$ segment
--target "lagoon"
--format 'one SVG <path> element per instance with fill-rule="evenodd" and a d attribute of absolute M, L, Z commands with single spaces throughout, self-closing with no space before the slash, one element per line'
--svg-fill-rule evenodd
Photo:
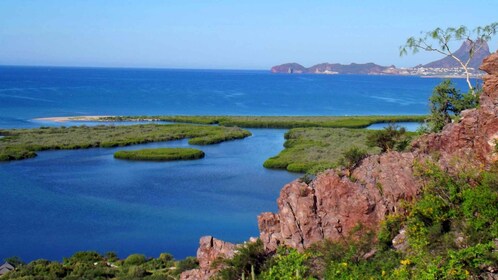
<path fill-rule="evenodd" d="M 2 181 L 0 203 L 2 209 L 0 239 L 9 241 L 0 245 L 0 258 L 16 255 L 28 261 L 38 258 L 59 259 L 80 250 L 115 251 L 121 256 L 139 252 L 151 256 L 157 256 L 162 252 L 169 252 L 178 258 L 195 254 L 199 238 L 203 235 L 212 235 L 228 241 L 241 242 L 252 236 L 258 236 L 256 217 L 261 211 L 276 211 L 276 199 L 282 186 L 300 176 L 289 172 L 264 169 L 261 162 L 282 148 L 284 130 L 266 129 L 252 129 L 253 137 L 200 147 L 206 154 L 204 159 L 193 161 L 165 162 L 132 162 L 113 159 L 113 153 L 118 150 L 164 147 L 190 147 L 186 140 L 107 149 L 101 148 L 82 150 L 40 152 L 37 158 L 0 164 L 0 177 Z"/>
<path fill-rule="evenodd" d="M 199 238 L 204 234 L 234 242 L 240 242 L 258 234 L 256 215 L 264 211 L 276 211 L 275 201 L 283 185 L 300 176 L 300 174 L 262 168 L 264 160 L 282 151 L 284 129 L 251 129 L 253 137 L 202 147 L 206 158 L 195 161 L 163 162 L 130 162 L 113 159 L 116 150 L 163 147 L 189 147 L 187 140 L 105 149 L 72 150 L 39 152 L 35 159 L 0 163 L 0 203 L 2 210 L 0 217 L 0 259 L 16 255 L 27 261 L 39 258 L 60 259 L 80 250 L 115 251 L 123 257 L 135 252 L 157 257 L 160 252 L 170 252 L 177 258 L 195 254 Z M 32 120 L 41 117 L 85 115 L 271 115 L 410 115 L 428 113 L 427 101 L 432 89 L 442 79 L 392 76 L 328 75 L 277 75 L 264 71 L 73 68 L 41 67 L 0 67 L 0 128 L 25 128 L 52 125 L 79 125 L 83 123 L 49 123 Z M 464 80 L 457 80 L 457 85 L 465 90 Z"/>

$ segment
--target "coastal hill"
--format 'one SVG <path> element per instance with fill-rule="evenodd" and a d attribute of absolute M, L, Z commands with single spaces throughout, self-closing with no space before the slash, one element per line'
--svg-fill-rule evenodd
<path fill-rule="evenodd" d="M 321 63 L 307 68 L 297 63 L 287 63 L 271 67 L 271 73 L 304 74 L 355 74 L 378 75 L 406 75 L 429 76 L 461 76 L 462 74 L 460 65 L 452 57 L 448 56 L 439 60 L 409 68 L 398 68 L 394 65 L 388 66 L 383 66 L 373 63 L 366 63 L 362 64 L 352 63 L 347 65 L 336 63 Z M 474 69 L 471 73 L 476 76 L 483 74 L 478 69 L 484 58 L 491 54 L 487 43 L 483 40 L 480 46 L 475 53 L 468 66 Z M 469 56 L 470 41 L 464 41 L 458 50 L 454 52 L 455 56 L 465 62 Z"/>
<path fill-rule="evenodd" d="M 362 64 L 352 63 L 348 65 L 345 65 L 337 63 L 323 63 L 315 65 L 311 67 L 307 68 L 297 63 L 288 63 L 276 66 L 271 68 L 272 73 L 304 74 L 378 74 L 389 73 L 388 69 L 395 68 L 394 66 L 388 67 L 383 66 L 372 63 L 368 63 Z"/>
<path fill-rule="evenodd" d="M 475 69 L 478 69 L 484 59 L 491 54 L 487 42 L 483 41 L 476 42 L 478 46 L 468 66 Z M 460 67 L 459 63 L 456 60 L 449 56 L 448 56 L 439 60 L 431 62 L 427 64 L 423 65 L 423 67 L 428 68 L 455 68 Z M 454 52 L 454 55 L 463 61 L 466 61 L 469 57 L 469 53 L 471 41 L 465 41 L 458 50 Z"/>

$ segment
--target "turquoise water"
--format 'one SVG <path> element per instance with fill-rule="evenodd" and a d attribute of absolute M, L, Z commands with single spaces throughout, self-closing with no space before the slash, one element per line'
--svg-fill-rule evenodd
<path fill-rule="evenodd" d="M 99 149 L 40 152 L 37 158 L 0 164 L 0 203 L 2 210 L 0 217 L 0 259 L 16 255 L 27 261 L 39 258 L 60 259 L 80 250 L 114 251 L 123 256 L 139 252 L 153 257 L 164 251 L 172 253 L 178 258 L 195 254 L 199 237 L 207 234 L 233 242 L 240 242 L 258 234 L 256 215 L 264 211 L 275 211 L 278 194 L 283 185 L 299 176 L 289 172 L 263 169 L 262 162 L 282 150 L 284 130 L 253 130 L 253 137 L 202 147 L 207 156 L 202 160 L 158 163 L 120 161 L 113 158 L 114 149 Z M 35 121 L 36 117 L 86 115 L 173 115 L 328 115 L 427 114 L 427 99 L 432 89 L 441 80 L 390 76 L 296 75 L 275 75 L 261 71 L 230 71 L 48 68 L 0 67 L 0 128 L 18 128 L 60 124 Z M 136 149 L 145 147 L 188 146 L 186 141 L 132 146 L 124 149 Z M 63 123 L 69 126 L 82 123 Z M 459 84 L 464 89 L 463 80 Z"/>

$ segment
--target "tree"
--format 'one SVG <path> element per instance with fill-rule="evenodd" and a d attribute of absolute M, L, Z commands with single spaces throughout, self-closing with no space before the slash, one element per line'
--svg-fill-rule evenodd
<path fill-rule="evenodd" d="M 429 117 L 429 127 L 432 132 L 439 132 L 446 124 L 451 122 L 452 116 L 459 116 L 462 110 L 476 107 L 478 103 L 478 95 L 474 95 L 469 93 L 463 94 L 458 90 L 454 86 L 450 80 L 445 80 L 434 88 L 432 96 L 429 98 L 431 115 Z"/>
<path fill-rule="evenodd" d="M 390 151 L 394 149 L 401 151 L 405 149 L 408 144 L 406 137 L 404 137 L 406 131 L 404 127 L 400 127 L 393 123 L 389 123 L 388 126 L 381 130 L 374 131 L 367 136 L 367 145 L 371 147 L 380 147 L 382 152 Z"/>
<path fill-rule="evenodd" d="M 465 72 L 467 85 L 468 84 L 470 94 L 475 95 L 474 87 L 472 85 L 470 81 L 470 74 L 468 66 L 474 54 L 483 47 L 484 43 L 490 40 L 498 31 L 498 21 L 492 24 L 470 30 L 466 26 L 462 26 L 455 28 L 450 27 L 445 30 L 438 28 L 428 32 L 422 32 L 422 37 L 412 37 L 408 38 L 404 46 L 400 46 L 400 55 L 402 56 L 407 54 L 410 49 L 414 54 L 421 50 L 440 53 L 440 54 L 451 57 L 458 62 Z M 450 43 L 453 41 L 461 41 L 466 40 L 469 44 L 469 55 L 468 59 L 464 60 L 456 56 L 450 48 Z"/>

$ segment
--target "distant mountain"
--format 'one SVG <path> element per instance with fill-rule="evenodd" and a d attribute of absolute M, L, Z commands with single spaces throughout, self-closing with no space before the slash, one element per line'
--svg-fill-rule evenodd
<path fill-rule="evenodd" d="M 479 48 L 474 54 L 468 66 L 477 70 L 482 63 L 483 59 L 491 54 L 489 48 L 488 44 L 484 41 L 477 42 Z M 424 65 L 421 67 L 430 68 L 457 68 L 462 66 L 453 58 L 449 56 L 441 59 Z M 458 50 L 454 52 L 454 55 L 460 59 L 465 62 L 469 57 L 470 41 L 465 41 Z"/>
<path fill-rule="evenodd" d="M 324 63 L 318 64 L 308 68 L 296 63 L 288 63 L 272 67 L 271 70 L 274 73 L 292 73 L 327 74 L 387 74 L 391 68 L 396 68 L 393 66 L 382 66 L 372 63 L 359 64 L 353 63 L 346 65 L 341 64 L 337 63 L 332 64 L 330 63 Z"/>
<path fill-rule="evenodd" d="M 272 67 L 271 72 L 275 73 L 304 74 L 355 74 L 378 75 L 405 75 L 449 77 L 461 77 L 465 75 L 460 64 L 453 58 L 448 56 L 439 60 L 431 62 L 427 64 L 409 68 L 397 68 L 393 65 L 389 66 L 383 66 L 372 63 L 366 63 L 362 64 L 352 63 L 347 65 L 336 63 L 323 63 L 307 68 L 297 63 L 288 63 Z M 475 76 L 482 76 L 483 72 L 478 69 L 482 63 L 483 59 L 491 54 L 488 45 L 485 41 L 479 41 L 478 49 L 474 54 L 468 66 L 475 69 L 470 73 Z M 464 62 L 469 58 L 470 41 L 465 41 L 459 49 L 453 54 Z"/>

